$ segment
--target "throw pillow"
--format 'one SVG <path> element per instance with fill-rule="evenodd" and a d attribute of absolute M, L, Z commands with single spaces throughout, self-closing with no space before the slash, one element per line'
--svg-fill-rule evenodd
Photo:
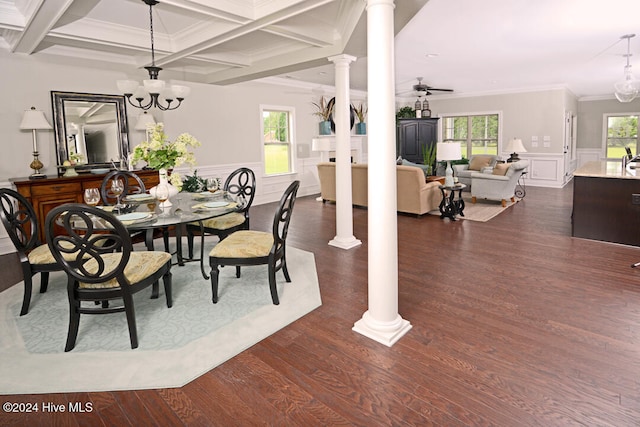
<path fill-rule="evenodd" d="M 481 171 L 483 167 L 490 166 L 492 162 L 493 157 L 491 156 L 476 155 L 471 159 L 468 170 Z"/>
<path fill-rule="evenodd" d="M 401 164 L 407 166 L 411 166 L 421 168 L 426 178 L 427 175 L 428 169 L 428 168 L 426 165 L 418 164 L 411 162 L 405 159 L 403 159 Z"/>
<path fill-rule="evenodd" d="M 498 175 L 505 176 L 508 170 L 511 165 L 510 163 L 497 163 L 493 169 L 492 174 L 494 175 Z"/>

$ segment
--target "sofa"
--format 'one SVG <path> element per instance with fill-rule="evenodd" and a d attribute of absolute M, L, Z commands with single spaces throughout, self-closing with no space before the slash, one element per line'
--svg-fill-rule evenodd
<path fill-rule="evenodd" d="M 490 172 L 497 163 L 498 155 L 488 155 L 484 154 L 482 155 L 474 155 L 470 157 L 468 164 L 456 164 L 452 166 L 454 173 L 460 183 L 467 185 L 466 191 L 470 191 L 472 184 L 471 177 L 473 173 L 482 172 Z"/>
<path fill-rule="evenodd" d="M 502 206 L 506 208 L 506 200 L 515 201 L 515 191 L 518 181 L 529 164 L 528 160 L 521 160 L 516 162 L 497 165 L 493 172 L 489 173 L 474 172 L 471 177 L 472 183 L 471 189 L 472 203 L 476 203 L 478 198 L 484 199 L 501 201 Z"/>
<path fill-rule="evenodd" d="M 424 174 L 421 168 L 411 166 L 397 165 L 397 208 L 399 212 L 421 215 L 438 208 L 442 199 L 439 187 L 440 183 L 438 181 L 426 183 Z M 358 206 L 368 206 L 368 164 L 352 164 L 352 204 Z M 335 162 L 323 163 L 317 165 L 322 201 L 336 201 Z"/>

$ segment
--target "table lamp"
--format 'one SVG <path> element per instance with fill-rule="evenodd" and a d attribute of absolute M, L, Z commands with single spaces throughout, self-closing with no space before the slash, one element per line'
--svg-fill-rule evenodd
<path fill-rule="evenodd" d="M 527 151 L 524 146 L 521 139 L 514 138 L 509 140 L 507 144 L 506 151 L 512 153 L 510 158 L 507 159 L 506 162 L 516 162 L 520 160 L 517 153 L 520 152 L 526 153 Z"/>
<path fill-rule="evenodd" d="M 36 130 L 48 130 L 53 129 L 46 119 L 43 112 L 35 109 L 35 107 L 31 107 L 31 109 L 24 112 L 20 128 L 22 130 L 31 130 L 33 139 L 33 156 L 34 158 L 29 167 L 34 170 L 34 173 L 29 176 L 29 179 L 37 179 L 46 178 L 45 174 L 40 173 L 40 169 L 44 167 L 43 163 L 38 159 L 39 155 L 37 145 L 37 139 Z"/>
<path fill-rule="evenodd" d="M 447 161 L 447 165 L 445 173 L 445 186 L 454 187 L 453 172 L 451 165 L 451 160 L 458 160 L 462 158 L 461 150 L 461 146 L 460 142 L 438 142 L 436 150 L 436 156 L 438 161 Z"/>
<path fill-rule="evenodd" d="M 141 131 L 145 131 L 145 133 L 146 133 L 150 125 L 154 125 L 157 123 L 156 122 L 153 116 L 146 111 L 144 111 L 138 118 L 137 122 L 135 126 L 135 130 Z"/>
<path fill-rule="evenodd" d="M 311 146 L 312 151 L 316 152 L 320 152 L 320 162 L 329 162 L 328 155 L 331 148 L 331 144 L 329 138 L 313 138 Z"/>

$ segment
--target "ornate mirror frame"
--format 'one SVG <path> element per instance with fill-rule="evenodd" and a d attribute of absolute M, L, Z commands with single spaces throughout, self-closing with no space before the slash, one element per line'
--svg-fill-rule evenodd
<path fill-rule="evenodd" d="M 51 91 L 52 108 L 54 121 L 54 127 L 56 143 L 56 150 L 58 165 L 62 165 L 64 161 L 69 159 L 67 127 L 65 109 L 65 102 L 88 102 L 97 106 L 102 103 L 115 104 L 116 121 L 118 126 L 117 137 L 117 141 L 109 142 L 109 144 L 117 144 L 118 160 L 126 157 L 129 152 L 128 123 L 127 118 L 125 97 L 122 95 L 111 95 L 55 91 Z M 98 163 L 88 163 L 82 166 L 89 168 L 103 166 L 108 162 L 102 162 Z"/>

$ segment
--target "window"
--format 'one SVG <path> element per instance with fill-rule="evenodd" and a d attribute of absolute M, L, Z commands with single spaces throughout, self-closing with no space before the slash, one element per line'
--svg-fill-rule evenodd
<path fill-rule="evenodd" d="M 463 157 L 468 158 L 473 155 L 480 154 L 498 154 L 498 140 L 499 118 L 499 114 L 490 114 L 486 115 L 476 115 L 443 117 L 443 141 L 461 142 L 462 153 Z"/>
<path fill-rule="evenodd" d="M 630 148 L 633 154 L 640 154 L 638 151 L 639 147 L 638 134 L 638 115 L 608 115 L 605 117 L 607 126 L 606 143 L 606 158 L 620 160 L 626 154 L 625 147 Z"/>
<path fill-rule="evenodd" d="M 285 107 L 262 107 L 262 126 L 264 165 L 266 175 L 275 175 L 293 172 L 293 153 L 292 122 L 293 110 Z"/>

